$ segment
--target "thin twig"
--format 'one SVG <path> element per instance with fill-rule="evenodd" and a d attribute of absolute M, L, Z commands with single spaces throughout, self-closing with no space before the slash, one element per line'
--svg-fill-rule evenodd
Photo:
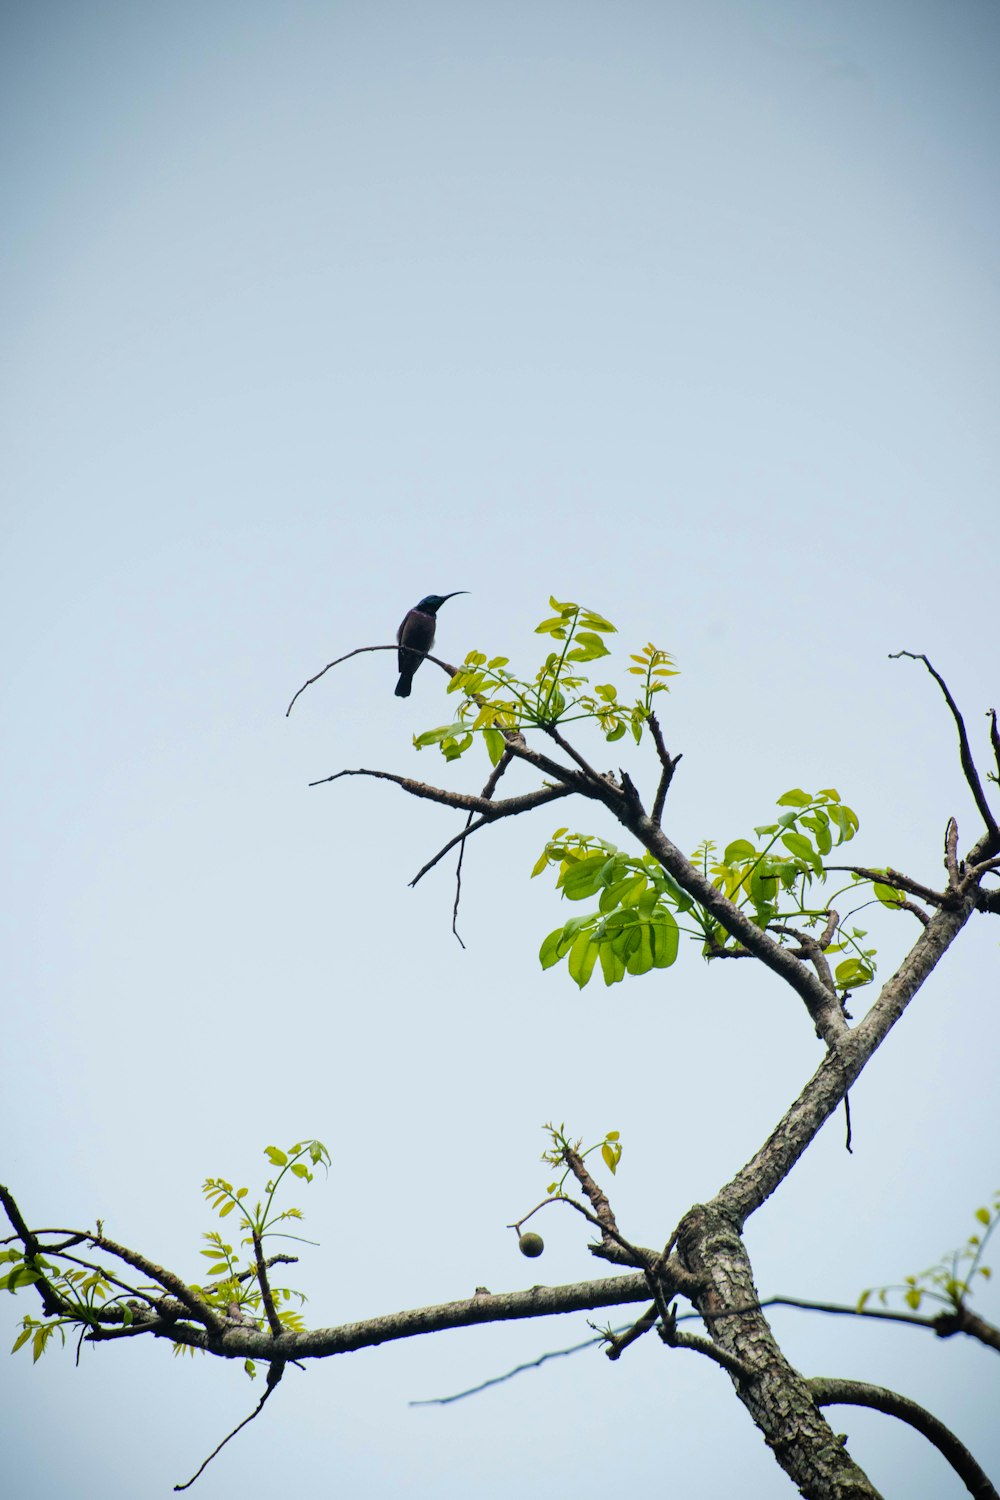
<path fill-rule="evenodd" d="M 858 865 L 846 866 L 826 865 L 825 870 L 829 873 L 852 873 L 865 880 L 903 890 L 938 908 L 947 905 L 947 896 L 917 881 L 890 867 L 880 871 L 872 868 Z"/>
<path fill-rule="evenodd" d="M 398 644 L 363 647 L 355 649 L 329 663 L 300 687 L 293 696 L 286 710 L 285 717 L 289 716 L 296 700 L 309 686 L 313 684 L 334 667 L 355 656 L 372 652 L 387 651 L 398 652 L 399 648 Z M 450 676 L 454 676 L 457 669 L 452 665 L 430 654 L 420 653 L 421 659 L 429 661 L 442 668 Z"/>
<path fill-rule="evenodd" d="M 570 743 L 559 733 L 554 724 L 545 724 L 541 726 L 545 732 L 576 765 L 589 782 L 602 783 L 607 786 L 611 786 L 606 777 L 602 777 Z M 618 788 L 612 787 L 613 792 Z"/>
<path fill-rule="evenodd" d="M 191 1487 L 226 1444 L 259 1415 L 265 1403 L 280 1381 L 284 1372 L 285 1362 L 277 1359 L 269 1367 L 265 1389 L 260 1400 L 254 1410 L 227 1435 L 204 1461 L 192 1477 L 186 1483 L 174 1485 L 174 1492 L 183 1491 Z"/>
<path fill-rule="evenodd" d="M 452 838 L 428 861 L 421 868 L 409 883 L 412 888 L 452 849 L 458 845 L 463 847 L 466 839 L 483 827 L 509 814 L 494 811 L 483 815 L 476 821 L 471 821 L 473 815 L 470 811 L 470 819 L 465 828 Z M 518 812 L 542 805 L 546 802 L 572 794 L 575 788 L 566 786 L 540 788 L 536 798 L 529 806 L 512 810 L 514 816 Z M 507 804 L 494 804 L 498 808 Z M 518 799 L 506 799 L 512 801 Z"/>
<path fill-rule="evenodd" d="M 573 1346 L 544 1353 L 534 1360 L 522 1363 L 501 1375 L 490 1378 L 473 1387 L 439 1398 L 429 1398 L 409 1401 L 408 1406 L 425 1406 L 450 1404 L 481 1392 L 496 1385 L 504 1383 L 529 1370 L 538 1368 L 550 1360 L 569 1356 L 603 1342 L 606 1335 L 599 1335 Z"/>
<path fill-rule="evenodd" d="M 831 938 L 826 936 L 826 941 L 822 942 L 810 934 L 783 924 L 769 924 L 768 931 L 793 937 L 800 945 L 800 951 L 795 955 L 811 961 L 821 983 L 835 998 L 837 991 L 833 976 L 823 950 Z M 833 913 L 834 921 L 834 930 L 836 926 L 836 913 Z"/>
<path fill-rule="evenodd" d="M 984 793 L 971 752 L 963 718 L 944 680 L 932 665 L 925 654 L 901 651 L 890 655 L 890 660 L 905 657 L 923 662 L 928 671 L 938 684 L 945 698 L 958 730 L 962 769 L 979 811 L 993 839 L 1000 837 L 1000 831 Z"/>
<path fill-rule="evenodd" d="M 655 1301 L 640 1317 L 636 1322 L 619 1335 L 611 1331 L 603 1337 L 607 1346 L 604 1351 L 609 1360 L 616 1361 L 627 1348 L 655 1326 L 660 1311 Z"/>
<path fill-rule="evenodd" d="M 458 841 L 459 849 L 455 875 L 456 884 L 452 918 L 452 932 L 464 951 L 465 945 L 457 929 L 457 919 L 461 896 L 462 869 L 465 849 L 465 839 L 471 831 L 473 820 L 473 813 L 469 811 L 464 832 L 456 840 L 448 841 L 451 846 Z M 483 798 L 491 800 L 496 787 L 513 758 L 510 749 L 505 745 L 500 757 L 485 785 L 481 794 Z M 430 866 L 425 866 L 410 885 L 414 886 Z M 482 826 L 486 819 L 481 819 L 478 826 Z"/>

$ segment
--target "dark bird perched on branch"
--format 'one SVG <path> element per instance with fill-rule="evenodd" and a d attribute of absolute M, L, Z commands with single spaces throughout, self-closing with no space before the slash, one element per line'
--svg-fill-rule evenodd
<path fill-rule="evenodd" d="M 399 645 L 398 662 L 400 675 L 395 690 L 396 696 L 405 697 L 410 695 L 412 678 L 434 641 L 437 611 L 446 600 L 466 591 L 454 591 L 446 596 L 428 595 L 407 613 L 398 629 L 397 638 Z"/>

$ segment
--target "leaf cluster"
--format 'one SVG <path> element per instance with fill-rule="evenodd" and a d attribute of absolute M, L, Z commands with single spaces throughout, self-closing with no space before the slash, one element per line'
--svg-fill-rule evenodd
<path fill-rule="evenodd" d="M 598 962 L 606 985 L 673 965 L 678 955 L 681 932 L 699 942 L 705 958 L 739 954 L 739 946 L 704 907 L 688 894 L 650 853 L 628 854 L 607 841 L 561 828 L 554 833 L 531 872 L 534 877 L 550 866 L 558 867 L 557 886 L 567 900 L 578 902 L 598 896 L 598 910 L 572 918 L 544 938 L 539 955 L 543 969 L 565 959 L 571 976 L 582 989 L 590 980 Z M 714 885 L 764 931 L 796 921 L 813 930 L 825 925 L 832 897 L 817 900 L 814 888 L 826 882 L 825 858 L 835 847 L 852 839 L 860 825 L 857 816 L 832 787 L 811 794 L 795 787 L 778 798 L 778 818 L 754 829 L 754 839 L 737 838 L 719 856 L 713 843 L 705 841 L 692 858 Z M 822 950 L 830 955 L 845 954 L 833 971 L 837 986 L 845 991 L 870 982 L 874 976 L 874 949 L 861 947 L 865 931 L 840 925 Z M 776 940 L 784 945 L 795 940 L 779 932 Z"/>
<path fill-rule="evenodd" d="M 312 1167 L 331 1164 L 328 1149 L 316 1139 L 296 1143 L 286 1151 L 270 1145 L 264 1153 L 277 1172 L 265 1185 L 263 1196 L 250 1208 L 247 1187 L 236 1188 L 223 1178 L 208 1178 L 202 1187 L 206 1198 L 222 1219 L 235 1211 L 244 1233 L 237 1250 L 215 1230 L 202 1235 L 208 1246 L 199 1253 L 211 1262 L 206 1274 L 216 1279 L 206 1285 L 191 1283 L 189 1289 L 204 1305 L 257 1323 L 263 1299 L 258 1253 L 267 1238 L 300 1238 L 279 1230 L 278 1225 L 303 1219 L 302 1210 L 293 1206 L 278 1208 L 275 1200 L 286 1174 L 304 1183 L 313 1181 Z M 127 1329 L 135 1320 L 136 1307 L 152 1307 L 164 1294 L 164 1285 L 145 1283 L 130 1285 L 102 1267 L 73 1253 L 68 1247 L 87 1240 L 101 1248 L 103 1226 L 99 1222 L 96 1236 L 72 1234 L 64 1248 L 27 1255 L 23 1247 L 11 1246 L 0 1251 L 0 1266 L 10 1266 L 0 1277 L 0 1288 L 13 1292 L 44 1282 L 49 1301 L 60 1308 L 59 1314 L 38 1319 L 26 1314 L 11 1352 L 16 1352 L 30 1341 L 35 1362 L 57 1332 L 65 1345 L 67 1328 L 76 1328 L 82 1337 L 103 1323 L 114 1322 Z M 283 1325 L 295 1330 L 304 1327 L 301 1314 L 286 1304 L 306 1301 L 301 1291 L 268 1286 L 277 1315 Z M 254 1375 L 252 1361 L 246 1361 L 247 1374 Z M 175 1354 L 185 1346 L 175 1343 Z"/>
<path fill-rule="evenodd" d="M 976 1276 L 989 1280 L 992 1275 L 991 1267 L 982 1264 L 983 1253 L 990 1238 L 1000 1221 L 1000 1190 L 997 1190 L 990 1207 L 980 1206 L 973 1215 L 982 1229 L 971 1234 L 963 1246 L 945 1254 L 935 1265 L 920 1273 L 905 1277 L 904 1283 L 867 1289 L 861 1293 L 857 1306 L 860 1312 L 874 1295 L 882 1306 L 886 1306 L 892 1294 L 901 1294 L 904 1304 L 913 1311 L 918 1311 L 925 1299 L 959 1312 L 973 1291 Z"/>
<path fill-rule="evenodd" d="M 206 1274 L 219 1280 L 209 1287 L 192 1286 L 192 1290 L 211 1306 L 250 1315 L 257 1321 L 263 1303 L 257 1256 L 267 1238 L 302 1239 L 279 1230 L 276 1226 L 303 1220 L 302 1210 L 294 1205 L 278 1209 L 274 1200 L 286 1174 L 306 1183 L 314 1179 L 310 1166 L 330 1166 L 330 1154 L 318 1139 L 295 1143 L 286 1150 L 270 1145 L 263 1152 L 278 1172 L 265 1184 L 264 1195 L 251 1208 L 247 1201 L 248 1187 L 235 1188 L 224 1178 L 206 1178 L 202 1191 L 210 1206 L 223 1218 L 236 1211 L 244 1233 L 237 1251 L 215 1230 L 202 1235 L 208 1246 L 199 1253 L 211 1261 Z M 286 1305 L 295 1299 L 302 1305 L 307 1299 L 302 1292 L 270 1286 L 276 1313 L 284 1326 L 297 1331 L 305 1327 L 300 1313 Z M 243 1266 L 240 1250 L 249 1250 Z"/>
<path fill-rule="evenodd" d="M 611 653 L 603 637 L 616 632 L 616 627 L 597 611 L 552 597 L 549 602 L 554 613 L 539 623 L 534 633 L 549 636 L 556 645 L 530 680 L 511 671 L 509 657 L 471 650 L 449 683 L 448 692 L 462 695 L 454 723 L 417 734 L 413 742 L 418 749 L 437 744 L 447 761 L 457 759 L 471 746 L 476 734 L 481 734 L 493 766 L 497 765 L 503 752 L 505 735 L 532 728 L 549 729 L 588 718 L 596 722 L 609 743 L 620 739 L 630 730 L 637 744 L 651 711 L 654 694 L 669 689 L 668 678 L 678 674 L 671 655 L 649 643 L 641 653 L 631 655 L 627 671 L 642 678 L 641 693 L 634 701 L 623 701 L 613 683 L 591 684 L 580 668 Z"/>
<path fill-rule="evenodd" d="M 565 1133 L 565 1124 L 557 1128 L 548 1123 L 544 1128 L 552 1140 L 552 1147 L 542 1154 L 542 1161 L 557 1168 L 561 1167 L 565 1169 L 559 1179 L 549 1185 L 546 1191 L 550 1195 L 560 1195 L 571 1169 L 566 1165 L 566 1153 L 571 1150 L 584 1160 L 594 1152 L 599 1150 L 605 1164 L 612 1175 L 616 1174 L 623 1150 L 619 1130 L 608 1131 L 604 1138 L 582 1151 L 582 1140 L 570 1142 Z"/>

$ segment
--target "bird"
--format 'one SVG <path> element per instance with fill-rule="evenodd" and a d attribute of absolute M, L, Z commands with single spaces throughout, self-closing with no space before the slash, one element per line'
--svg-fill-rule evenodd
<path fill-rule="evenodd" d="M 447 599 L 468 591 L 454 591 L 446 596 L 430 595 L 423 597 L 416 606 L 409 610 L 400 625 L 397 633 L 399 677 L 395 690 L 395 696 L 406 697 L 410 696 L 412 677 L 434 642 L 437 611 Z"/>

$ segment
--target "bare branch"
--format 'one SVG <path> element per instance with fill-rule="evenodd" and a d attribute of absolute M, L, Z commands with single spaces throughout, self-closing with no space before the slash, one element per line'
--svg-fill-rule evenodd
<path fill-rule="evenodd" d="M 465 849 L 465 839 L 472 830 L 473 814 L 471 810 L 467 817 L 465 833 L 456 840 L 449 840 L 449 847 L 453 847 L 455 843 L 459 842 L 459 852 L 455 874 L 455 895 L 452 914 L 452 931 L 463 950 L 465 946 L 457 930 L 457 919 L 461 896 L 462 880 L 462 871 Z M 512 755 L 509 749 L 505 746 L 482 791 L 483 798 L 491 801 L 496 787 L 512 760 Z M 424 867 L 410 884 L 413 886 L 436 860 Z M 484 826 L 485 819 L 480 819 L 478 827 Z"/>
<path fill-rule="evenodd" d="M 958 827 L 955 817 L 950 817 L 946 826 L 944 842 L 945 856 L 945 865 L 948 875 L 949 889 L 955 891 L 960 885 L 960 871 L 958 855 Z"/>
<path fill-rule="evenodd" d="M 479 1393 L 496 1385 L 502 1384 L 529 1370 L 539 1368 L 550 1360 L 566 1357 L 604 1342 L 605 1336 L 600 1334 L 578 1344 L 561 1349 L 544 1353 L 535 1359 L 518 1365 L 503 1374 L 488 1379 L 475 1386 L 444 1397 L 409 1401 L 408 1406 L 446 1405 Z"/>
<path fill-rule="evenodd" d="M 958 1438 L 937 1418 L 913 1401 L 890 1390 L 860 1381 L 823 1378 L 811 1378 L 807 1383 L 819 1407 L 846 1404 L 871 1408 L 896 1417 L 914 1427 L 934 1445 L 960 1477 L 970 1493 L 979 1500 L 998 1500 L 997 1492 L 988 1477 Z"/>
<path fill-rule="evenodd" d="M 659 1328 L 660 1337 L 667 1346 L 677 1348 L 685 1348 L 702 1354 L 717 1363 L 739 1382 L 749 1383 L 756 1378 L 755 1372 L 739 1358 L 704 1337 L 678 1332 L 676 1328 L 676 1318 L 672 1316 L 665 1320 L 661 1320 Z"/>
<path fill-rule="evenodd" d="M 601 1251 L 607 1258 L 620 1259 L 619 1251 L 624 1250 L 634 1256 L 638 1255 L 634 1247 L 622 1237 L 608 1198 L 589 1173 L 581 1156 L 571 1147 L 565 1146 L 562 1153 L 563 1157 L 591 1204 L 594 1214 L 594 1219 L 602 1234 L 602 1244 Z M 630 1263 L 640 1265 L 649 1263 L 647 1257 L 639 1256 Z"/>
<path fill-rule="evenodd" d="M 800 946 L 796 956 L 812 962 L 819 980 L 835 998 L 837 991 L 832 972 L 823 950 L 832 937 L 832 932 L 823 942 L 812 935 L 782 924 L 770 924 L 768 930 L 795 938 Z M 836 926 L 836 913 L 833 913 L 833 925 L 834 931 Z"/>
<path fill-rule="evenodd" d="M 799 1159 L 827 1119 L 834 1112 L 867 1063 L 971 916 L 976 902 L 968 895 L 953 908 L 936 912 L 894 975 L 887 981 L 864 1019 L 852 1031 L 847 1028 L 765 1143 L 713 1201 L 741 1224 L 769 1197 Z"/>
<path fill-rule="evenodd" d="M 658 1304 L 654 1302 L 637 1320 L 620 1335 L 612 1332 L 601 1336 L 606 1346 L 604 1351 L 609 1360 L 617 1361 L 625 1350 L 654 1327 L 659 1316 Z"/>
<path fill-rule="evenodd" d="M 252 1235 L 255 1257 L 255 1264 L 254 1268 L 269 1326 L 273 1335 L 278 1336 L 282 1331 L 282 1325 L 275 1308 L 267 1274 L 260 1235 L 253 1229 Z"/>
<path fill-rule="evenodd" d="M 362 776 L 390 781 L 411 795 L 430 800 L 456 809 L 480 813 L 487 822 L 522 813 L 553 799 L 554 789 L 547 787 L 496 802 L 481 796 L 450 791 L 406 777 L 382 771 L 359 768 L 339 772 L 310 784 L 315 786 L 332 782 L 347 776 Z"/>
<path fill-rule="evenodd" d="M 890 867 L 880 871 L 869 867 L 857 865 L 846 866 L 826 865 L 825 870 L 829 873 L 851 873 L 857 875 L 863 879 L 903 890 L 938 908 L 950 904 L 949 895 L 934 890 Z"/>
<path fill-rule="evenodd" d="M 939 1337 L 946 1338 L 958 1333 L 963 1333 L 978 1340 L 987 1346 L 1000 1351 L 1000 1329 L 972 1312 L 963 1303 L 959 1309 L 949 1312 L 944 1312 L 929 1320 Z"/>
<path fill-rule="evenodd" d="M 260 1400 L 254 1410 L 227 1435 L 204 1461 L 192 1477 L 186 1483 L 174 1485 L 174 1492 L 183 1491 L 191 1487 L 226 1444 L 259 1415 L 265 1403 L 281 1379 L 284 1372 L 284 1362 L 276 1361 L 269 1366 L 265 1389 Z"/>
<path fill-rule="evenodd" d="M 601 776 L 558 731 L 554 724 L 544 724 L 543 728 L 545 732 L 576 765 L 588 781 L 595 784 L 602 783 L 606 786 L 611 786 L 606 777 Z"/>
<path fill-rule="evenodd" d="M 286 710 L 285 717 L 289 716 L 296 700 L 309 686 L 313 684 L 334 667 L 360 654 L 384 651 L 399 652 L 399 644 L 359 647 L 329 663 L 300 687 L 293 696 Z M 457 669 L 452 665 L 432 655 L 420 652 L 421 660 L 429 661 L 440 667 L 450 676 L 454 676 Z"/>
<path fill-rule="evenodd" d="M 512 814 L 497 812 L 482 815 L 477 821 L 471 821 L 474 815 L 470 811 L 470 819 L 465 828 L 447 842 L 417 873 L 409 883 L 412 888 L 456 845 L 461 845 L 464 852 L 465 840 L 485 826 L 505 816 L 528 810 L 528 807 L 520 807 L 512 810 Z M 528 806 L 533 807 L 542 805 L 546 802 L 559 799 L 573 793 L 574 788 L 566 786 L 559 786 L 540 789 L 538 793 L 528 794 L 536 799 Z M 506 799 L 510 801 L 516 801 L 521 799 Z M 506 804 L 494 804 L 498 807 Z"/>
<path fill-rule="evenodd" d="M 662 772 L 655 796 L 650 816 L 652 821 L 657 827 L 661 826 L 666 797 L 681 756 L 671 757 L 666 747 L 659 722 L 655 713 L 651 712 L 647 721 L 662 768 Z"/>
<path fill-rule="evenodd" d="M 994 842 L 1000 839 L 1000 831 L 984 793 L 971 752 L 963 718 L 943 678 L 934 668 L 925 654 L 902 651 L 890 654 L 890 660 L 905 657 L 923 662 L 927 670 L 939 685 L 954 719 L 959 734 L 960 754 L 962 769 L 979 811 Z"/>
<path fill-rule="evenodd" d="M 921 908 L 912 902 L 905 900 L 899 900 L 893 903 L 895 909 L 904 910 L 914 915 L 920 922 L 925 927 L 929 924 L 930 918 L 926 912 Z"/>

